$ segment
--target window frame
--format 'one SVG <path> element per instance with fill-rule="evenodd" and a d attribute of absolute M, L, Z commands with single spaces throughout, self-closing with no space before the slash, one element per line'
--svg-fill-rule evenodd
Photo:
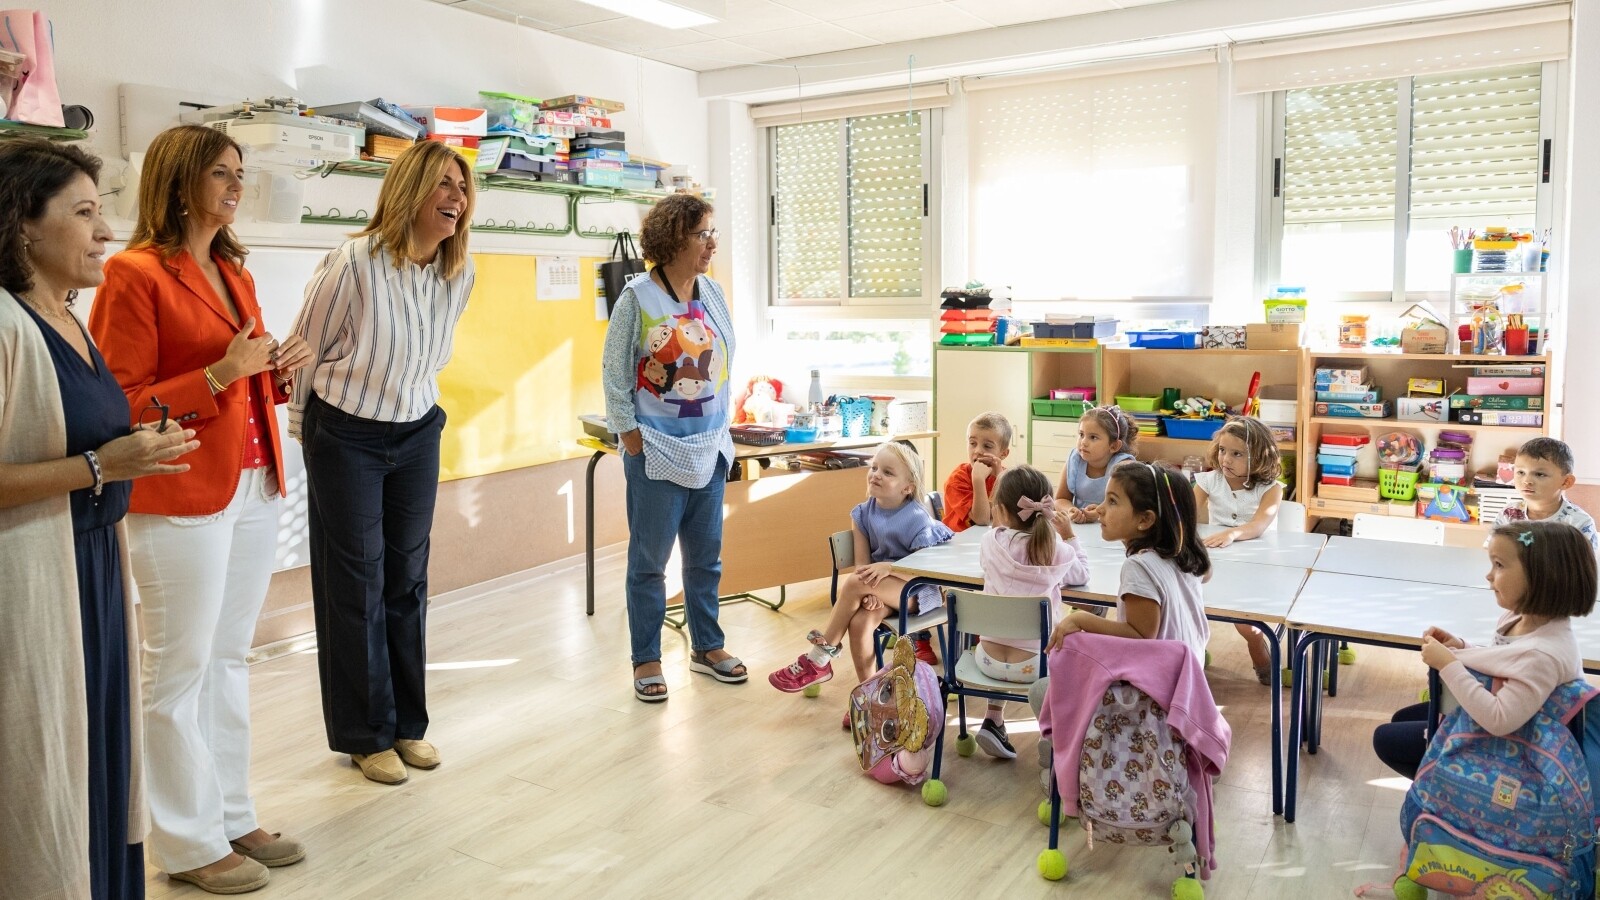
<path fill-rule="evenodd" d="M 1411 217 L 1412 125 L 1414 101 L 1414 76 L 1393 78 L 1403 102 L 1397 104 L 1396 119 L 1395 213 L 1391 263 L 1391 286 L 1389 291 L 1319 292 L 1318 298 L 1334 302 L 1391 302 L 1395 303 L 1448 302 L 1450 290 L 1410 291 L 1406 289 L 1407 244 Z M 1286 102 L 1287 91 L 1270 92 L 1270 111 L 1264 122 L 1266 155 L 1262 173 L 1261 194 L 1264 202 L 1263 231 L 1258 244 L 1257 282 L 1263 292 L 1281 281 L 1282 244 L 1285 224 L 1284 197 Z M 1536 234 L 1553 225 L 1560 170 L 1555 164 L 1563 134 L 1557 110 L 1561 80 L 1566 77 L 1566 61 L 1540 62 L 1540 99 L 1539 146 L 1542 173 L 1536 183 L 1535 228 Z M 1496 68 L 1466 70 L 1462 74 L 1491 71 Z"/>
<path fill-rule="evenodd" d="M 838 318 L 925 318 L 938 292 L 940 233 L 940 141 L 943 125 L 943 108 L 916 109 L 921 117 L 922 168 L 924 204 L 922 238 L 922 274 L 921 295 L 913 298 L 850 297 L 850 240 L 848 167 L 839 185 L 841 208 L 846 211 L 841 244 L 839 296 L 787 299 L 780 298 L 779 285 L 777 151 L 777 130 L 785 125 L 766 126 L 763 138 L 765 157 L 763 168 L 767 206 L 767 306 L 774 320 L 782 315 L 779 310 L 814 309 L 828 310 Z M 848 129 L 840 126 L 838 152 L 848 161 Z M 865 116 L 840 115 L 823 121 L 843 123 L 852 118 L 864 118 L 894 113 L 871 113 Z"/>

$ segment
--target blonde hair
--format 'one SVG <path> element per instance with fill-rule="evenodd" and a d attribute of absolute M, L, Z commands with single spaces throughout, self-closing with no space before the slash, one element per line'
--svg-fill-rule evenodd
<path fill-rule="evenodd" d="M 1258 418 L 1246 416 L 1230 418 L 1216 433 L 1206 456 L 1205 463 L 1211 469 L 1219 468 L 1218 453 L 1222 436 L 1227 435 L 1232 436 L 1244 444 L 1248 469 L 1245 479 L 1245 489 L 1274 482 L 1282 475 L 1278 448 L 1270 429 Z"/>
<path fill-rule="evenodd" d="M 467 261 L 470 224 L 475 207 L 475 185 L 473 174 L 463 157 L 444 144 L 434 141 L 421 141 L 405 149 L 394 162 L 383 180 L 375 210 L 366 226 L 354 236 L 377 235 L 372 251 L 375 256 L 379 244 L 394 256 L 397 269 L 407 259 L 416 258 L 414 224 L 418 215 L 438 185 L 441 170 L 451 162 L 458 167 L 466 185 L 464 210 L 455 232 L 439 245 L 435 265 L 445 279 L 453 278 L 462 271 Z"/>
<path fill-rule="evenodd" d="M 229 147 L 243 156 L 240 146 L 225 133 L 203 125 L 181 125 L 162 132 L 149 145 L 140 175 L 137 222 L 126 248 L 133 249 L 156 248 L 167 261 L 185 249 L 186 227 L 209 224 L 197 221 L 201 207 L 201 188 L 211 167 Z M 237 239 L 228 225 L 222 225 L 212 241 L 210 252 L 233 264 L 240 271 L 248 251 Z"/>
<path fill-rule="evenodd" d="M 911 500 L 919 504 L 924 502 L 926 494 L 923 482 L 924 475 L 921 458 L 906 444 L 898 442 L 890 442 L 881 445 L 875 453 L 886 451 L 893 455 L 904 468 L 913 488 Z"/>
<path fill-rule="evenodd" d="M 977 429 L 993 431 L 1000 436 L 1003 447 L 1009 449 L 1013 440 L 1014 434 L 1013 426 L 1003 414 L 996 412 L 985 412 L 974 418 L 968 427 L 969 431 Z"/>

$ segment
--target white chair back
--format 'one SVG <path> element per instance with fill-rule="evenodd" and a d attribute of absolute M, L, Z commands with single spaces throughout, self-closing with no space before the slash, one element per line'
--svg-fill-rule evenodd
<path fill-rule="evenodd" d="M 1440 546 L 1445 543 L 1445 526 L 1443 522 L 1431 520 L 1358 513 L 1354 518 L 1352 533 L 1353 537 Z"/>
<path fill-rule="evenodd" d="M 1280 502 L 1277 517 L 1277 530 L 1284 532 L 1306 532 L 1307 510 L 1304 504 L 1294 501 L 1285 500 Z"/>
<path fill-rule="evenodd" d="M 1037 596 L 1025 597 L 996 595 L 948 587 L 945 591 L 946 605 L 955 619 L 961 633 L 981 635 L 985 637 L 1020 640 L 1041 640 L 1049 635 L 1040 633 L 1049 625 L 1042 617 L 1041 604 L 1051 602 L 1046 598 Z"/>

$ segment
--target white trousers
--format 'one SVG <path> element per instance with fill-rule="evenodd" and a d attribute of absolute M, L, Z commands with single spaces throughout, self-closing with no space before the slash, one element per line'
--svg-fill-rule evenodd
<path fill-rule="evenodd" d="M 270 467 L 243 470 L 234 498 L 220 515 L 190 518 L 128 515 L 132 568 L 140 592 L 144 630 L 142 665 L 146 793 L 152 825 L 147 845 L 153 864 L 167 873 L 187 871 L 215 862 L 231 852 L 228 842 L 258 829 L 249 783 L 250 734 L 247 656 L 274 566 L 279 504 Z"/>

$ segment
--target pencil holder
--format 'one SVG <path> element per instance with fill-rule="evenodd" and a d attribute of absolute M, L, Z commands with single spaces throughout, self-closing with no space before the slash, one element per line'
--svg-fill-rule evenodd
<path fill-rule="evenodd" d="M 1458 249 L 1453 251 L 1453 272 L 1459 274 L 1466 274 L 1472 272 L 1472 266 L 1473 252 L 1471 248 Z"/>
<path fill-rule="evenodd" d="M 1507 328 L 1504 333 L 1504 342 L 1505 354 L 1509 356 L 1524 356 L 1529 355 L 1529 330 L 1525 328 Z"/>

